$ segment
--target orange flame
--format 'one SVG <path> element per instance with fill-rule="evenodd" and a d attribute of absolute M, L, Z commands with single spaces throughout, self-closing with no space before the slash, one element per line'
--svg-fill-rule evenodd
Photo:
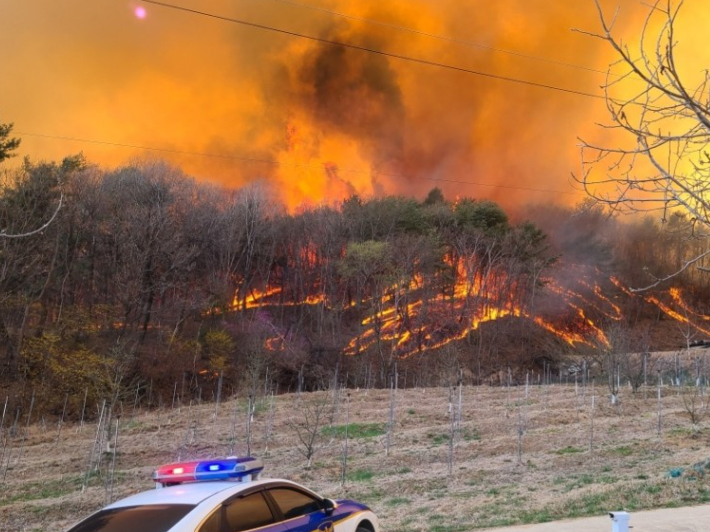
<path fill-rule="evenodd" d="M 660 301 L 656 296 L 648 296 L 644 299 L 650 303 L 654 304 L 667 315 L 673 318 L 680 323 L 686 324 L 705 334 L 710 335 L 710 330 L 705 328 L 690 320 L 687 315 L 684 315 L 676 311 L 669 306 Z"/>
<path fill-rule="evenodd" d="M 683 300 L 682 295 L 682 290 L 676 287 L 672 287 L 667 291 L 673 303 L 683 311 L 683 313 L 679 312 L 653 295 L 648 295 L 644 297 L 645 301 L 656 306 L 668 316 L 681 323 L 689 326 L 704 334 L 710 335 L 710 329 L 704 327 L 696 323 L 690 318 L 691 316 L 702 321 L 710 321 L 710 316 L 698 313 L 692 309 L 688 303 Z M 629 290 L 615 277 L 610 277 L 611 282 L 626 294 L 631 297 L 635 297 L 635 294 Z"/>
<path fill-rule="evenodd" d="M 680 288 L 671 288 L 669 291 L 670 296 L 677 305 L 688 314 L 691 314 L 696 317 L 704 321 L 710 321 L 710 316 L 698 313 L 691 309 L 689 305 L 682 299 L 682 292 Z"/>
<path fill-rule="evenodd" d="M 455 282 L 450 289 L 443 291 L 436 287 L 436 295 L 426 296 L 430 287 L 421 275 L 414 275 L 407 280 L 400 280 L 384 288 L 379 295 L 356 302 L 329 302 L 316 282 L 311 288 L 318 292 L 309 294 L 299 301 L 284 301 L 282 288 L 273 286 L 260 290 L 254 289 L 245 298 L 241 308 L 235 295 L 234 308 L 254 309 L 269 306 L 327 305 L 348 309 L 369 309 L 364 317 L 360 317 L 359 332 L 351 337 L 342 352 L 351 356 L 376 348 L 392 357 L 403 358 L 442 347 L 453 342 L 463 339 L 486 323 L 508 318 L 525 318 L 571 345 L 599 343 L 608 346 L 609 342 L 604 332 L 586 310 L 591 308 L 595 314 L 614 320 L 622 319 L 622 309 L 604 293 L 600 285 L 585 280 L 583 270 L 577 276 L 577 284 L 589 290 L 588 296 L 558 284 L 554 280 L 546 279 L 547 288 L 562 299 L 569 311 L 561 326 L 556 320 L 533 314 L 522 306 L 516 282 L 504 272 L 478 268 L 470 259 L 453 261 L 450 257 L 444 260 L 451 268 Z M 308 245 L 296 253 L 298 261 L 315 269 L 321 260 L 312 246 Z M 272 352 L 285 350 L 287 343 L 284 338 L 278 336 L 265 340 L 264 348 Z M 619 281 L 612 278 L 612 283 L 621 288 Z"/>
<path fill-rule="evenodd" d="M 504 274 L 494 273 L 485 276 L 479 272 L 469 274 L 464 264 L 458 263 L 456 267 L 456 282 L 448 295 L 438 295 L 425 303 L 422 299 L 402 305 L 386 305 L 392 298 L 390 294 L 381 298 L 372 313 L 360 322 L 366 329 L 352 339 L 343 351 L 347 355 L 356 355 L 371 348 L 379 342 L 389 344 L 379 349 L 391 349 L 393 357 L 407 358 L 415 354 L 439 348 L 465 337 L 485 323 L 507 318 L 530 318 L 539 326 L 572 345 L 581 343 L 590 344 L 589 335 L 604 345 L 608 345 L 608 341 L 603 331 L 587 316 L 579 305 L 568 302 L 569 307 L 575 310 L 577 332 L 566 330 L 541 317 L 533 317 L 515 301 L 516 287 Z M 621 309 L 602 294 L 600 287 L 592 292 L 612 309 L 613 319 L 620 319 Z M 568 299 L 574 297 L 584 300 L 582 296 L 552 284 L 552 290 Z M 418 279 L 405 286 L 410 292 L 423 286 L 422 281 Z M 389 292 L 397 292 L 397 285 L 390 287 Z"/>

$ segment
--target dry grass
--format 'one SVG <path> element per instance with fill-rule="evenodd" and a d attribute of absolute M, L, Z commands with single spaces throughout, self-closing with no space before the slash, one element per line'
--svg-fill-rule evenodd
<path fill-rule="evenodd" d="M 389 390 L 351 390 L 351 424 L 356 424 L 361 436 L 350 441 L 348 482 L 340 486 L 342 442 L 337 427 L 326 432 L 325 446 L 315 455 L 312 469 L 305 469 L 290 419 L 298 418 L 296 395 L 277 397 L 273 439 L 268 456 L 263 454 L 268 407 L 257 408 L 254 424 L 254 454 L 264 457 L 267 476 L 290 478 L 308 485 L 327 496 L 354 498 L 368 503 L 379 514 L 384 530 L 445 532 L 597 514 L 614 509 L 636 509 L 687 505 L 710 501 L 710 469 L 695 471 L 692 464 L 710 461 L 707 428 L 694 438 L 681 401 L 674 390 L 665 389 L 663 438 L 657 438 L 655 390 L 634 396 L 624 389 L 620 408 L 611 407 L 598 386 L 594 422 L 594 449 L 590 452 L 590 389 L 586 397 L 576 396 L 573 386 L 533 387 L 526 401 L 523 388 L 464 388 L 462 431 L 455 447 L 452 478 L 447 475 L 449 389 L 415 389 L 398 391 L 396 423 L 390 455 L 385 457 L 382 429 L 389 416 Z M 105 471 L 92 477 L 89 489 L 82 493 L 81 488 L 95 434 L 95 425 L 65 425 L 58 444 L 56 426 L 31 426 L 23 450 L 21 432 L 11 442 L 10 468 L 0 490 L 0 531 L 61 530 L 84 515 L 104 505 L 107 496 Z M 229 451 L 233 402 L 223 404 L 215 420 L 213 404 L 149 413 L 124 413 L 120 427 L 114 493 L 114 499 L 152 487 L 151 472 L 157 465 L 179 459 L 223 455 Z M 245 404 L 242 397 L 239 404 L 237 453 L 244 453 Z M 517 455 L 518 407 L 527 420 L 521 464 Z M 344 406 L 341 402 L 336 425 L 344 423 Z M 678 478 L 668 476 L 673 468 L 685 468 Z"/>

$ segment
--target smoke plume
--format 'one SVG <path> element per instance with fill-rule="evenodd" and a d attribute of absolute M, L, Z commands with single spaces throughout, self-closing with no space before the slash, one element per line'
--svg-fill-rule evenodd
<path fill-rule="evenodd" d="M 594 123 L 606 119 L 604 102 L 558 90 L 529 86 L 525 81 L 591 93 L 601 93 L 602 74 L 613 57 L 602 41 L 570 31 L 574 27 L 593 31 L 599 27 L 593 2 L 558 2 L 519 0 L 488 2 L 424 1 L 304 3 L 274 0 L 214 0 L 182 2 L 186 7 L 328 40 L 522 81 L 512 82 L 333 45 L 147 4 L 144 19 L 134 15 L 139 2 L 38 1 L 9 3 L 0 19 L 0 46 L 12 51 L 0 64 L 2 121 L 14 121 L 17 131 L 110 142 L 105 144 L 25 136 L 20 154 L 55 160 L 82 150 L 88 159 L 112 167 L 146 151 L 126 145 L 165 149 L 147 153 L 168 159 L 196 177 L 235 187 L 259 180 L 269 181 L 291 209 L 304 202 L 335 202 L 352 193 L 364 195 L 388 193 L 422 196 L 438 185 L 450 200 L 459 195 L 493 199 L 508 208 L 531 202 L 576 203 L 584 196 L 569 185 L 569 174 L 579 168 L 577 138 L 600 134 Z M 696 26 L 710 8 L 697 0 L 688 0 L 682 33 L 692 45 L 699 37 Z M 644 6 L 623 1 L 616 27 L 633 41 Z M 610 14 L 618 2 L 610 0 L 603 3 Z"/>

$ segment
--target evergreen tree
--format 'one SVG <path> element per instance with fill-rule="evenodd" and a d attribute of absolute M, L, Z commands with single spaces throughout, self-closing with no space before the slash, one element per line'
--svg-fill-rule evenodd
<path fill-rule="evenodd" d="M 19 147 L 20 143 L 20 139 L 15 137 L 9 137 L 13 127 L 13 123 L 4 124 L 0 123 L 0 164 L 6 159 L 15 156 L 11 152 Z"/>

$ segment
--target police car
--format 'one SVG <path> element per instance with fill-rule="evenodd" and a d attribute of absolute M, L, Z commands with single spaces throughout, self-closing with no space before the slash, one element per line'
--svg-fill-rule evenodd
<path fill-rule="evenodd" d="M 333 500 L 321 497 L 307 488 L 286 480 L 259 480 L 259 474 L 263 469 L 262 461 L 251 457 L 231 458 L 174 463 L 162 466 L 152 475 L 158 489 L 144 492 L 121 500 L 106 507 L 72 527 L 68 532 L 244 532 L 249 531 L 270 532 L 380 532 L 377 519 L 367 506 L 350 500 Z"/>

